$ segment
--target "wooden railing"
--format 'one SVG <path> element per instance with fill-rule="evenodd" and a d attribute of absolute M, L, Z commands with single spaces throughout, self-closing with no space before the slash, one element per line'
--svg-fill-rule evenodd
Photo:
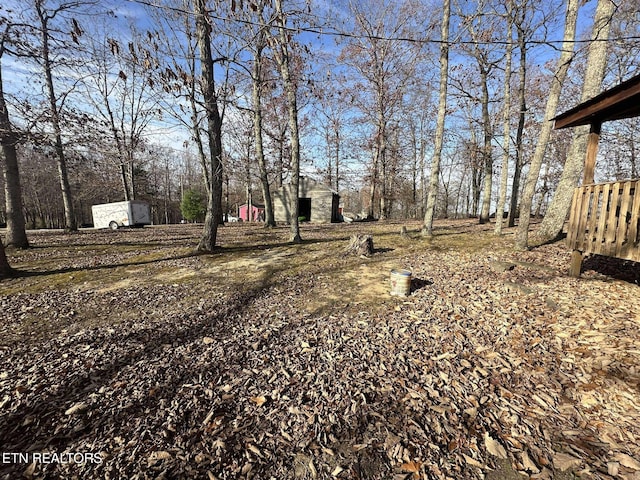
<path fill-rule="evenodd" d="M 573 199 L 568 228 L 567 243 L 572 250 L 581 252 L 585 254 L 597 254 L 631 260 L 640 261 L 640 180 L 627 181 L 585 185 L 575 189 Z"/>

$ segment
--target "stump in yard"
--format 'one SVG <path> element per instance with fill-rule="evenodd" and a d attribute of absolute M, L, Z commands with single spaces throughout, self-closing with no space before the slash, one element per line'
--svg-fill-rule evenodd
<path fill-rule="evenodd" d="M 373 239 L 372 235 L 367 235 L 359 234 L 351 237 L 349 245 L 345 251 L 346 254 L 361 255 L 368 256 L 372 254 L 374 250 L 373 243 Z"/>

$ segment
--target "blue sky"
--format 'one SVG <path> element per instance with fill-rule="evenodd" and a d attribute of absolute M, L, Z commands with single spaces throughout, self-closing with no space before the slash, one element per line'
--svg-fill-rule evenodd
<path fill-rule="evenodd" d="M 135 0 L 111 0 L 98 3 L 86 11 L 75 15 L 86 35 L 90 35 L 91 13 L 110 11 L 114 13 L 109 22 L 113 22 L 114 36 L 128 36 L 128 25 L 133 23 L 143 30 L 149 27 L 149 20 L 145 7 Z M 8 93 L 34 89 L 34 80 L 40 75 L 35 65 L 23 62 L 10 56 L 6 56 L 2 59 L 5 88 Z M 326 24 L 326 32 L 343 30 L 350 20 L 346 1 L 338 1 L 316 0 L 316 11 L 320 16 L 320 24 Z M 313 54 L 307 57 L 313 62 L 314 57 L 313 52 L 322 52 L 329 55 L 337 53 L 340 47 L 335 44 L 340 37 L 329 33 L 323 35 L 302 32 L 299 37 L 300 41 L 309 44 Z M 583 36 L 589 32 L 591 20 L 596 1 L 590 0 L 580 10 L 578 33 Z M 186 134 L 174 135 L 157 123 L 155 128 L 162 142 L 168 142 L 173 145 L 182 145 Z M 539 64 L 556 58 L 557 52 L 548 47 L 540 47 L 532 52 L 530 59 Z M 4 9 L 13 9 L 18 12 L 24 11 L 26 2 L 22 0 L 4 0 L 3 5 Z M 550 40 L 561 41 L 562 37 L 563 18 L 558 18 L 550 35 Z M 465 61 L 454 54 L 451 62 Z M 432 35 L 438 35 L 437 31 Z"/>

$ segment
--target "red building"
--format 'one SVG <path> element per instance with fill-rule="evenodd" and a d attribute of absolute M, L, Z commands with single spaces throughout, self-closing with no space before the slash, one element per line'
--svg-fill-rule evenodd
<path fill-rule="evenodd" d="M 264 221 L 264 205 L 251 205 L 251 210 L 249 211 L 247 204 L 239 205 L 239 218 L 243 221 Z"/>

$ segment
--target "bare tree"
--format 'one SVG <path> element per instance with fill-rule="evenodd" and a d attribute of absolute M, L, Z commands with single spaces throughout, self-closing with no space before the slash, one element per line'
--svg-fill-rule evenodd
<path fill-rule="evenodd" d="M 39 22 L 39 29 L 41 44 L 40 58 L 45 80 L 50 111 L 50 119 L 53 130 L 54 144 L 54 149 L 57 161 L 58 173 L 64 209 L 65 221 L 65 228 L 69 230 L 76 230 L 77 228 L 66 158 L 62 135 L 61 121 L 59 100 L 56 94 L 53 77 L 53 68 L 51 42 L 52 38 L 51 21 L 60 14 L 83 4 L 79 2 L 63 3 L 50 10 L 45 7 L 46 0 L 34 0 L 34 5 Z M 75 39 L 83 33 L 77 22 L 73 18 L 73 34 Z"/>
<path fill-rule="evenodd" d="M 222 120 L 218 106 L 218 99 L 215 88 L 214 63 L 211 47 L 211 24 L 206 5 L 206 0 L 195 0 L 194 4 L 196 19 L 196 34 L 200 57 L 202 86 L 204 101 L 204 106 L 207 123 L 207 134 L 209 154 L 209 164 L 206 176 L 208 180 L 207 203 L 207 209 L 203 233 L 198 246 L 199 251 L 214 251 L 216 244 L 217 230 L 222 214 L 222 186 L 223 182 L 222 161 L 222 140 L 221 136 Z"/>
<path fill-rule="evenodd" d="M 516 91 L 517 101 L 517 124 L 515 138 L 515 146 L 513 166 L 513 179 L 508 210 L 507 227 L 513 227 L 515 223 L 520 195 L 521 178 L 527 152 L 525 145 L 525 125 L 529 111 L 527 103 L 528 71 L 529 73 L 528 53 L 531 48 L 531 39 L 539 39 L 540 34 L 548 30 L 553 18 L 558 17 L 562 6 L 561 1 L 555 5 L 551 2 L 538 2 L 534 0 L 520 0 L 512 5 L 513 16 L 512 14 L 513 27 L 516 31 L 518 55 L 518 79 Z"/>
<path fill-rule="evenodd" d="M 528 245 L 528 235 L 533 198 L 541 167 L 553 125 L 552 120 L 555 115 L 563 83 L 574 55 L 574 51 L 576 24 L 579 5 L 579 0 L 567 0 L 564 31 L 561 52 L 550 88 L 545 110 L 544 118 L 541 128 L 538 141 L 530 166 L 521 201 L 518 230 L 516 236 L 515 246 L 519 249 L 526 249 Z"/>
<path fill-rule="evenodd" d="M 149 38 L 142 40 L 132 27 L 133 38 L 126 47 L 118 40 L 107 35 L 94 33 L 90 39 L 89 52 L 90 59 L 85 67 L 88 73 L 85 83 L 86 91 L 86 98 L 91 104 L 95 115 L 108 126 L 114 159 L 115 163 L 118 167 L 123 188 L 124 200 L 134 200 L 136 196 L 135 173 L 135 156 L 141 145 L 144 133 L 157 111 L 157 103 L 151 93 L 152 80 L 146 75 L 146 70 L 150 70 L 156 61 L 144 45 L 149 43 Z"/>
<path fill-rule="evenodd" d="M 282 5 L 282 0 L 275 0 L 275 21 L 277 32 L 273 37 L 274 51 L 275 57 L 280 69 L 283 85 L 286 95 L 289 118 L 289 127 L 291 146 L 291 195 L 289 208 L 291 232 L 290 241 L 299 244 L 301 240 L 298 216 L 299 212 L 299 199 L 300 157 L 300 138 L 299 134 L 297 97 L 296 93 L 297 87 L 291 76 L 290 65 L 290 36 L 286 29 L 286 17 Z"/>
<path fill-rule="evenodd" d="M 341 183 L 344 179 L 343 170 L 347 147 L 347 141 L 343 130 L 349 122 L 347 115 L 349 107 L 347 90 L 337 89 L 333 82 L 326 88 L 314 88 L 317 99 L 317 114 L 320 119 L 317 131 L 324 140 L 324 154 L 326 162 L 322 169 L 322 173 L 328 184 L 337 191 L 340 191 Z"/>
<path fill-rule="evenodd" d="M 459 14 L 463 20 L 462 25 L 469 35 L 470 43 L 462 43 L 462 49 L 468 53 L 475 61 L 478 68 L 477 73 L 467 74 L 464 82 L 458 82 L 457 89 L 480 107 L 480 119 L 477 121 L 477 113 L 473 118 L 482 126 L 482 146 L 483 186 L 481 207 L 479 217 L 480 224 L 489 222 L 491 200 L 493 185 L 493 119 L 490 112 L 492 72 L 496 69 L 504 53 L 490 40 L 504 36 L 500 31 L 499 16 L 488 10 L 489 4 L 484 0 L 476 3 L 474 12 L 466 13 L 467 4 L 461 4 Z M 476 93 L 468 87 L 478 88 L 480 93 Z"/>
<path fill-rule="evenodd" d="M 567 157 L 559 184 L 544 219 L 536 233 L 536 242 L 542 243 L 556 238 L 562 230 L 563 226 L 571 205 L 574 188 L 578 185 L 583 168 L 588 139 L 590 132 L 590 126 L 581 126 L 574 129 L 572 143 Z M 612 0 L 599 0 L 596 9 L 588 53 L 585 75 L 582 92 L 582 102 L 586 101 L 600 93 L 607 63 L 607 43 L 611 22 L 616 6 Z M 585 171 L 585 184 L 594 182 L 594 171 Z M 599 125 L 598 130 L 595 134 L 599 135 Z"/>
<path fill-rule="evenodd" d="M 7 246 L 13 246 L 19 248 L 27 248 L 29 245 L 26 233 L 21 184 L 16 146 L 19 140 L 19 134 L 15 132 L 11 122 L 5 97 L 2 74 L 2 58 L 8 51 L 8 43 L 11 36 L 11 31 L 14 26 L 8 19 L 0 38 L 0 144 L 2 148 L 4 163 L 3 167 L 7 224 L 7 228 L 5 241 Z M 0 255 L 5 255 L 2 251 Z"/>
<path fill-rule="evenodd" d="M 433 235 L 433 221 L 435 212 L 439 181 L 440 171 L 440 165 L 443 145 L 445 121 L 447 102 L 448 69 L 449 51 L 449 33 L 450 11 L 450 0 L 443 0 L 443 13 L 441 31 L 440 68 L 439 101 L 436 126 L 434 151 L 430 174 L 429 189 L 424 220 L 424 224 L 422 230 L 423 234 L 429 236 Z"/>
<path fill-rule="evenodd" d="M 518 101 L 518 121 L 516 130 L 515 147 L 515 154 L 512 185 L 509 209 L 507 220 L 507 227 L 514 227 L 518 204 L 521 175 L 523 163 L 523 140 L 526 110 L 527 110 L 526 99 L 527 54 L 527 50 L 525 38 L 525 32 L 526 2 L 518 8 L 517 6 L 513 21 L 517 34 L 517 39 L 519 54 L 518 77 L 518 85 L 517 89 Z"/>
<path fill-rule="evenodd" d="M 506 8 L 507 34 L 507 47 L 505 61 L 503 118 L 503 147 L 499 197 L 496 208 L 496 216 L 494 233 L 501 236 L 503 222 L 502 218 L 506 199 L 508 184 L 508 173 L 510 146 L 511 140 L 510 136 L 511 78 L 512 50 L 513 8 L 513 0 L 507 0 Z"/>
<path fill-rule="evenodd" d="M 256 34 L 253 46 L 252 85 L 252 105 L 254 120 L 253 130 L 254 128 L 255 152 L 258 164 L 261 186 L 265 207 L 265 227 L 275 227 L 275 221 L 267 168 L 264 150 L 263 129 L 263 107 L 262 102 L 264 85 L 265 81 L 264 77 L 263 60 L 264 51 L 267 45 L 267 26 L 264 17 L 264 3 L 262 0 L 257 3 L 256 16 L 258 20 L 258 30 Z"/>
<path fill-rule="evenodd" d="M 369 167 L 370 187 L 370 201 L 368 215 L 372 218 L 375 214 L 375 199 L 380 198 L 380 219 L 389 216 L 393 196 L 392 185 L 395 181 L 393 173 L 392 159 L 388 154 L 392 123 L 397 123 L 397 117 L 402 108 L 402 101 L 409 88 L 411 82 L 415 81 L 416 66 L 421 54 L 421 45 L 400 40 L 398 38 L 413 36 L 418 29 L 416 18 L 422 18 L 417 6 L 414 2 L 406 1 L 394 3 L 376 0 L 350 2 L 349 7 L 354 19 L 353 30 L 359 34 L 350 39 L 339 56 L 339 60 L 350 68 L 357 76 L 351 89 L 352 97 L 365 120 L 372 128 L 371 136 L 372 160 Z"/>

